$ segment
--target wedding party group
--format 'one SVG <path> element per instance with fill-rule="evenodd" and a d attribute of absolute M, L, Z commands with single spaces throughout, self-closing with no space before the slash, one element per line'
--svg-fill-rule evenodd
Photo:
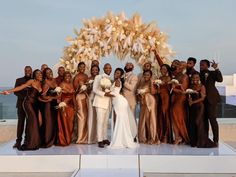
<path fill-rule="evenodd" d="M 62 66 L 58 67 L 58 76 L 54 79 L 52 69 L 45 64 L 39 69 L 33 70 L 29 65 L 24 68 L 25 76 L 16 80 L 15 88 L 9 90 L 1 91 L 0 94 L 7 95 L 13 92 L 17 97 L 17 112 L 18 118 L 16 142 L 13 147 L 19 150 L 35 150 L 41 148 L 47 148 L 54 145 L 59 146 L 67 146 L 72 143 L 81 144 L 93 144 L 97 143 L 99 148 L 135 148 L 142 144 L 157 145 L 161 143 L 165 143 L 177 145 L 182 144 L 186 144 L 192 147 L 205 148 L 212 148 L 218 146 L 219 136 L 219 129 L 217 121 L 217 106 L 220 101 L 220 96 L 215 85 L 216 82 L 221 82 L 224 80 L 216 62 L 205 59 L 200 61 L 200 71 L 195 70 L 196 59 L 192 57 L 188 57 L 187 61 L 173 60 L 171 65 L 165 64 L 156 52 L 154 51 L 156 59 L 160 67 L 159 74 L 157 77 L 153 73 L 152 63 L 146 62 L 142 67 L 142 72 L 137 75 L 133 72 L 134 68 L 134 64 L 130 62 L 126 63 L 124 68 L 115 68 L 113 77 L 111 76 L 112 70 L 111 63 L 106 63 L 102 68 L 101 72 L 98 60 L 93 60 L 89 70 L 84 62 L 78 63 L 77 73 L 73 75 Z M 211 127 L 212 133 L 212 137 L 209 136 L 209 124 Z M 109 129 L 111 129 L 111 139 L 109 136 Z M 109 127 L 109 117 L 111 117 L 111 123 Z"/>

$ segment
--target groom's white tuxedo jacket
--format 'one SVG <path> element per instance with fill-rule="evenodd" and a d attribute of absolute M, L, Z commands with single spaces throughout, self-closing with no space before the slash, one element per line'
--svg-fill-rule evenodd
<path fill-rule="evenodd" d="M 104 77 L 106 77 L 110 78 L 109 76 L 105 74 L 100 74 L 102 75 L 97 75 L 95 78 L 93 85 L 93 91 L 95 94 L 94 100 L 93 102 L 93 106 L 96 107 L 106 109 L 110 109 L 111 100 L 110 97 L 105 96 L 104 97 L 105 93 L 102 89 L 100 85 L 100 80 Z"/>

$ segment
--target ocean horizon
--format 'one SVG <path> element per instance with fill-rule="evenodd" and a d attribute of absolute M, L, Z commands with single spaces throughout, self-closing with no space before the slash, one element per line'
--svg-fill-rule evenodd
<path fill-rule="evenodd" d="M 0 95 L 0 120 L 3 119 L 16 119 L 17 117 L 17 112 L 16 105 L 17 97 L 13 94 L 9 94 L 11 95 Z M 228 99 L 232 99 L 231 97 L 225 96 L 221 96 L 222 100 L 221 98 L 222 102 L 219 104 L 218 111 L 218 117 L 221 118 L 236 118 L 236 106 L 230 104 L 226 104 L 226 100 Z M 0 90 L 4 90 L 12 88 L 13 87 L 0 87 Z M 137 106 L 136 111 L 137 114 L 135 115 L 139 115 L 139 106 Z M 235 99 L 234 97 L 233 99 Z"/>
<path fill-rule="evenodd" d="M 13 94 L 9 94 L 11 95 L 0 95 L 0 119 L 16 119 L 17 117 L 16 103 L 17 97 Z M 13 87 L 0 87 L 0 90 L 4 90 L 12 88 Z"/>

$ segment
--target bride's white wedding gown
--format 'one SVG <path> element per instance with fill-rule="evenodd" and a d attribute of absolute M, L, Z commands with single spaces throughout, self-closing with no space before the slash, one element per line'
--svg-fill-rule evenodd
<path fill-rule="evenodd" d="M 111 88 L 112 94 L 116 96 L 112 98 L 112 100 L 113 108 L 115 112 L 116 116 L 116 120 L 114 129 L 110 146 L 110 148 L 134 148 L 138 146 L 138 144 L 134 142 L 134 139 L 137 134 L 137 127 L 134 116 L 125 97 L 124 96 L 120 94 L 121 86 L 120 87 L 116 87 L 114 83 Z"/>

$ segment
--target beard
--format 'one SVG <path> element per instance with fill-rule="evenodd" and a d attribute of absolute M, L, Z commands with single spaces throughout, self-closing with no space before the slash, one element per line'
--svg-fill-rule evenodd
<path fill-rule="evenodd" d="M 33 77 L 26 75 L 25 76 L 25 77 L 27 81 L 31 79 Z"/>
<path fill-rule="evenodd" d="M 176 70 L 177 68 L 176 67 L 172 67 L 170 68 L 171 72 L 177 71 Z"/>
<path fill-rule="evenodd" d="M 133 68 L 125 68 L 127 67 L 124 68 L 125 72 L 129 72 L 133 70 Z"/>

